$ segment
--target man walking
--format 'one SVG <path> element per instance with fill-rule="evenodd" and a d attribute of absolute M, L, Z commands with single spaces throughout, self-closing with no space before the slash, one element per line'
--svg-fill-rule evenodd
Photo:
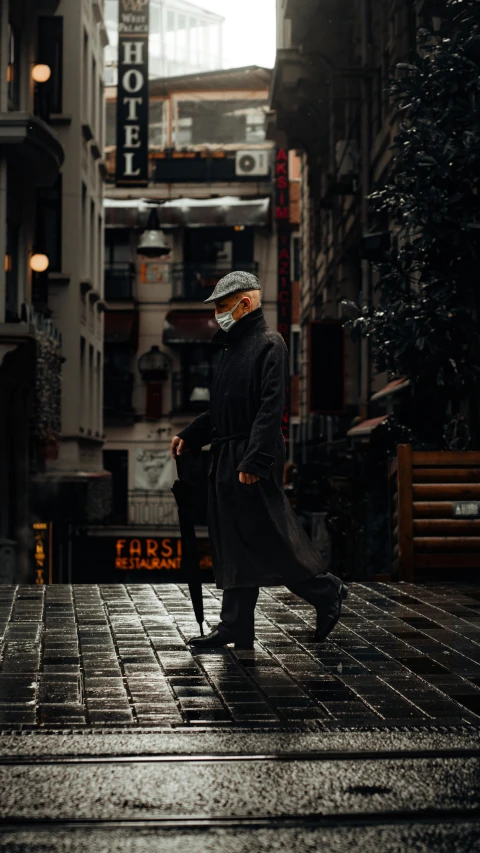
<path fill-rule="evenodd" d="M 206 303 L 215 302 L 215 317 L 221 327 L 212 340 L 224 343 L 224 351 L 210 389 L 210 408 L 171 439 L 171 456 L 210 444 L 207 517 L 216 587 L 224 591 L 219 625 L 208 635 L 189 639 L 189 645 L 214 649 L 234 641 L 236 648 L 254 648 L 254 612 L 260 587 L 284 585 L 316 608 L 317 618 L 315 639 L 321 643 L 331 631 L 340 617 L 342 600 L 348 596 L 347 587 L 339 578 L 325 571 L 319 554 L 303 529 L 284 492 L 282 480 L 286 454 L 281 424 L 289 378 L 289 353 L 282 336 L 266 324 L 261 305 L 261 287 L 255 275 L 241 271 L 230 273 L 220 280 Z"/>

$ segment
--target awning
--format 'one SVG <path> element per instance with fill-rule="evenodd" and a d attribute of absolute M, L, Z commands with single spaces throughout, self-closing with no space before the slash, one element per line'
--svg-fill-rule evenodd
<path fill-rule="evenodd" d="M 390 415 L 385 415 L 378 417 L 364 420 L 354 426 L 347 432 L 347 436 L 360 437 L 369 436 L 376 427 L 387 419 Z"/>
<path fill-rule="evenodd" d="M 105 314 L 104 339 L 105 343 L 127 343 L 136 344 L 138 337 L 138 329 L 137 312 L 130 310 L 107 310 Z"/>
<path fill-rule="evenodd" d="M 174 310 L 167 313 L 164 322 L 162 342 L 166 344 L 211 343 L 214 334 L 220 329 L 218 323 L 214 318 L 214 313 L 211 311 L 190 311 Z"/>
<path fill-rule="evenodd" d="M 161 226 L 170 227 L 234 226 L 238 225 L 263 227 L 268 225 L 270 198 L 244 199 L 232 196 L 205 199 L 183 198 L 171 200 L 160 204 L 159 216 Z M 144 228 L 154 200 L 149 202 L 144 199 L 122 199 L 104 198 L 105 222 L 107 226 L 115 226 Z"/>
<path fill-rule="evenodd" d="M 382 399 L 399 391 L 411 385 L 410 379 L 404 377 L 400 377 L 399 379 L 393 380 L 376 393 L 371 396 L 371 401 L 376 401 Z"/>

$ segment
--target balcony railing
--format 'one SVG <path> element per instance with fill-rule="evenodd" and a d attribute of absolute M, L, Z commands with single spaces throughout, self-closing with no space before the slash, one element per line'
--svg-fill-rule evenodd
<path fill-rule="evenodd" d="M 222 277 L 234 270 L 243 270 L 258 275 L 258 262 L 240 262 L 234 264 L 230 263 L 198 264 L 193 263 L 189 264 L 177 263 L 172 264 L 172 299 L 181 300 L 204 300 L 210 296 L 215 286 Z"/>
<path fill-rule="evenodd" d="M 128 493 L 128 524 L 142 526 L 169 527 L 178 526 L 179 522 L 177 505 L 173 493 L 169 492 L 154 492 L 135 490 Z"/>
<path fill-rule="evenodd" d="M 208 408 L 209 404 L 209 390 L 216 367 L 210 366 L 206 367 L 198 366 L 194 375 L 192 366 L 188 380 L 183 372 L 172 372 L 172 411 L 175 412 L 187 411 L 200 413 Z M 190 399 L 190 397 L 195 390 L 197 399 Z"/>
<path fill-rule="evenodd" d="M 132 399 L 133 392 L 134 374 L 128 373 L 123 375 L 113 374 L 106 367 L 104 375 L 104 410 L 106 415 L 117 416 L 129 416 L 133 415 Z"/>
<path fill-rule="evenodd" d="M 105 297 L 107 301 L 120 301 L 133 299 L 134 293 L 134 284 L 136 272 L 136 268 L 134 263 L 124 262 L 115 262 L 105 267 L 104 273 L 105 277 Z"/>

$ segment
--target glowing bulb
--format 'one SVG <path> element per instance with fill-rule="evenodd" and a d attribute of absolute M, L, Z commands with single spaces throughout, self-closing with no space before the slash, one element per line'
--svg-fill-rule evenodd
<path fill-rule="evenodd" d="M 33 271 L 38 272 L 44 272 L 48 268 L 49 264 L 49 259 L 47 255 L 41 253 L 33 254 L 30 260 L 30 266 Z"/>
<path fill-rule="evenodd" d="M 33 67 L 32 74 L 33 80 L 38 83 L 44 83 L 48 81 L 51 75 L 51 69 L 48 65 L 44 64 L 37 64 Z"/>

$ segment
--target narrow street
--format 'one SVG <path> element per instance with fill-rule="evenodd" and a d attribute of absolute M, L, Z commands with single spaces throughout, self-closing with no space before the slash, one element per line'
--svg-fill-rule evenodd
<path fill-rule="evenodd" d="M 465 851 L 478 849 L 480 838 L 479 782 L 480 778 L 480 587 L 435 584 L 425 587 L 403 584 L 354 584 L 340 623 L 329 641 L 320 646 L 312 642 L 313 609 L 282 588 L 263 589 L 259 601 L 255 652 L 225 650 L 192 654 L 184 642 L 196 629 L 186 586 L 118 585 L 4 586 L 1 591 L 2 660 L 0 675 L 1 755 L 0 850 L 108 851 L 183 851 L 250 851 L 255 828 L 255 850 L 378 850 Z M 219 614 L 219 593 L 212 585 L 204 590 L 207 623 L 213 627 Z"/>

